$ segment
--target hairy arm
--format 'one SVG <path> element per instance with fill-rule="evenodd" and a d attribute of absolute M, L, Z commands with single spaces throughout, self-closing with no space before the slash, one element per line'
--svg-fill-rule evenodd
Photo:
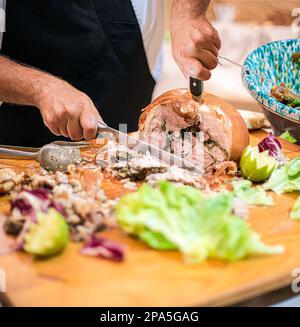
<path fill-rule="evenodd" d="M 0 56 L 0 101 L 5 102 L 23 105 L 30 105 L 37 106 L 37 98 L 40 94 L 42 90 L 42 86 L 48 81 L 50 83 L 53 78 L 52 76 L 32 68 L 25 66 L 19 64 L 3 56 Z"/>
<path fill-rule="evenodd" d="M 216 67 L 218 62 L 217 59 L 221 43 L 217 32 L 205 16 L 211 0 L 173 0 L 171 16 L 171 34 L 173 55 L 179 67 L 186 77 L 190 76 L 204 80 L 209 79 L 211 75 L 210 71 Z"/>
<path fill-rule="evenodd" d="M 178 11 L 182 14 L 189 13 L 187 14 L 192 15 L 196 16 L 200 14 L 205 14 L 210 3 L 210 0 L 173 0 L 172 9 L 174 11 Z"/>
<path fill-rule="evenodd" d="M 101 118 L 91 99 L 86 95 L 75 88 L 66 82 L 54 76 L 36 69 L 17 63 L 10 59 L 0 55 L 0 101 L 15 104 L 36 106 L 40 111 L 41 115 L 46 126 L 50 129 L 53 134 L 72 138 L 74 140 L 78 140 L 82 138 L 90 139 L 94 137 L 96 133 L 97 123 Z"/>

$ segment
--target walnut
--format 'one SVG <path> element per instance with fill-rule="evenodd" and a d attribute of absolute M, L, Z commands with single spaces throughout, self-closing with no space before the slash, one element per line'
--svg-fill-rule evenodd
<path fill-rule="evenodd" d="M 7 193 L 8 193 L 13 190 L 14 187 L 20 184 L 24 181 L 25 177 L 25 175 L 23 172 L 19 174 L 16 173 L 16 172 L 9 168 L 2 168 L 4 169 L 0 169 L 0 194 Z"/>
<path fill-rule="evenodd" d="M 56 182 L 52 177 L 48 176 L 43 176 L 36 174 L 32 176 L 31 180 L 31 184 L 32 188 L 44 188 L 53 189 L 53 188 L 56 184 Z"/>

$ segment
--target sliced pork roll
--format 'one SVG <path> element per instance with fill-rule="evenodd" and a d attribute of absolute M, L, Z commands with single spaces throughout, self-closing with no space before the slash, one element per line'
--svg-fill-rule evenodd
<path fill-rule="evenodd" d="M 144 110 L 139 121 L 139 132 L 146 141 L 154 143 L 176 154 L 185 156 L 189 160 L 193 160 L 195 164 L 202 160 L 202 164 L 206 170 L 217 167 L 221 163 L 227 161 L 239 161 L 243 151 L 249 142 L 249 136 L 247 128 L 241 116 L 231 105 L 215 96 L 208 94 L 204 94 L 202 103 L 195 101 L 189 92 L 185 89 L 178 89 L 169 91 L 159 97 L 146 108 Z M 190 142 L 190 151 L 183 151 L 183 146 L 188 141 Z M 196 142 L 200 134 L 201 142 Z M 198 147 L 201 147 L 200 152 Z"/>

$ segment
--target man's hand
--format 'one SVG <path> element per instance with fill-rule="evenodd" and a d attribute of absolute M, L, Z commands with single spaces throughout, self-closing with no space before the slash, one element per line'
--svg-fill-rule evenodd
<path fill-rule="evenodd" d="M 85 94 L 79 91 L 66 82 L 55 78 L 52 81 L 41 87 L 41 91 L 35 95 L 36 101 L 36 105 L 40 110 L 44 123 L 50 130 L 54 134 L 58 136 L 61 135 L 68 137 L 75 141 L 79 140 L 83 138 L 88 139 L 86 140 L 95 138 L 97 130 L 97 122 L 102 120 L 91 99 Z"/>
<path fill-rule="evenodd" d="M 171 20 L 171 34 L 173 55 L 179 67 L 187 79 L 190 76 L 203 80 L 207 80 L 210 78 L 212 69 L 216 68 L 217 64 L 218 52 L 221 46 L 221 42 L 217 32 L 207 19 L 205 15 L 210 0 L 173 0 Z"/>
<path fill-rule="evenodd" d="M 55 135 L 69 137 L 73 140 L 87 139 L 91 139 L 96 136 L 97 122 L 102 120 L 91 99 L 85 94 L 81 92 L 66 82 L 49 74 L 36 69 L 19 64 L 3 56 L 0 56 L 0 101 L 15 104 L 36 106 L 40 111 L 45 124 Z"/>

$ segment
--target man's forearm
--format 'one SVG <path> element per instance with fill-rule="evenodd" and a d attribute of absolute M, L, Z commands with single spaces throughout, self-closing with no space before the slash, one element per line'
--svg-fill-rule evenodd
<path fill-rule="evenodd" d="M 0 56 L 0 102 L 4 102 L 16 104 L 28 105 L 32 105 L 36 106 L 39 98 L 46 85 L 50 83 L 56 78 L 48 74 L 40 71 L 36 69 L 25 66 L 17 63 L 12 60 L 3 56 Z"/>
<path fill-rule="evenodd" d="M 19 64 L 3 56 L 0 56 L 0 102 L 4 102 L 23 105 L 31 105 L 36 107 L 40 110 L 41 116 L 45 124 L 54 135 L 69 137 L 73 140 L 79 140 L 83 137 L 87 139 L 91 139 L 95 137 L 97 129 L 97 122 L 102 120 L 92 101 L 87 95 L 75 88 L 66 81 L 34 68 Z"/>
<path fill-rule="evenodd" d="M 173 0 L 172 7 L 172 11 L 179 12 L 183 14 L 189 14 L 193 16 L 196 15 L 201 15 L 205 14 L 210 3 L 210 0 Z"/>

